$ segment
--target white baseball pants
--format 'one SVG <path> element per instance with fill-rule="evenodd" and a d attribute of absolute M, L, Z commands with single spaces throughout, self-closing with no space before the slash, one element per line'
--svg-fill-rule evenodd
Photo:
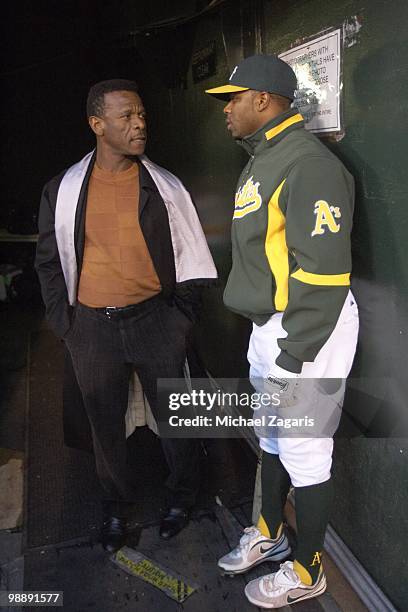
<path fill-rule="evenodd" d="M 358 309 L 354 298 L 350 290 L 335 328 L 327 341 L 321 349 L 313 362 L 304 362 L 301 374 L 293 374 L 281 369 L 275 362 L 280 352 L 277 339 L 286 337 L 286 333 L 282 326 L 282 313 L 275 313 L 266 324 L 260 327 L 254 324 L 249 344 L 248 357 L 251 379 L 265 379 L 271 375 L 278 378 L 299 377 L 313 379 L 329 378 L 346 379 L 351 369 L 356 349 L 359 325 L 358 318 Z M 333 439 L 326 437 L 310 437 L 306 438 L 277 436 L 272 438 L 260 438 L 260 446 L 266 452 L 279 455 L 281 461 L 290 476 L 293 486 L 297 487 L 318 484 L 330 479 L 332 461 Z M 344 384 L 340 396 L 335 399 L 341 408 L 344 396 Z"/>

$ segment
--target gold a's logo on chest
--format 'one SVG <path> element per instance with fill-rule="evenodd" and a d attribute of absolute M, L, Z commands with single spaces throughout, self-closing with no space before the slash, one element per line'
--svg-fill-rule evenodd
<path fill-rule="evenodd" d="M 262 204 L 262 199 L 259 190 L 260 182 L 253 182 L 253 176 L 251 176 L 245 183 L 244 185 L 240 187 L 235 196 L 235 209 L 233 218 L 236 219 L 242 218 L 248 214 L 254 212 L 260 208 Z"/>

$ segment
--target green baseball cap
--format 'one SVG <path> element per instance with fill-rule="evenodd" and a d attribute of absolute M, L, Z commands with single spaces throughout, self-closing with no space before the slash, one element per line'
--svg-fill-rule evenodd
<path fill-rule="evenodd" d="M 245 59 L 235 67 L 229 79 L 229 83 L 222 86 L 206 90 L 207 93 L 223 100 L 228 100 L 231 93 L 249 90 L 264 91 L 277 94 L 292 100 L 294 99 L 294 93 L 297 88 L 297 79 L 295 74 L 291 67 L 285 62 L 276 56 L 270 55 L 254 55 Z"/>

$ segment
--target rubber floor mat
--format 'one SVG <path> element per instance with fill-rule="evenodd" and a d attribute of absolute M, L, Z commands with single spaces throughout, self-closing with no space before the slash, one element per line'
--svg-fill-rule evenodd
<path fill-rule="evenodd" d="M 99 486 L 96 479 L 93 456 L 87 453 L 64 447 L 62 421 L 62 345 L 51 332 L 45 330 L 31 334 L 31 342 L 27 436 L 26 508 L 25 515 L 25 548 L 36 547 L 74 539 L 94 533 L 100 520 Z"/>

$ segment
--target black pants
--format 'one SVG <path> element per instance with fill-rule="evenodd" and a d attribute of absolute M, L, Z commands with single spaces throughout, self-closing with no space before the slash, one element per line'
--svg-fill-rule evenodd
<path fill-rule="evenodd" d="M 186 338 L 191 329 L 192 323 L 175 305 L 171 306 L 158 297 L 139 304 L 134 316 L 124 319 L 109 319 L 105 314 L 79 304 L 75 309 L 72 325 L 65 339 L 71 358 L 91 428 L 97 472 L 105 494 L 105 499 L 115 504 L 122 502 L 136 502 L 141 494 L 134 490 L 126 454 L 125 417 L 128 401 L 129 378 L 132 370 L 136 370 L 153 413 L 157 418 L 157 378 L 182 378 L 186 351 Z M 171 439 L 163 438 L 161 442 L 171 473 L 166 484 L 171 492 L 170 506 L 193 506 L 199 485 L 199 445 L 196 439 Z M 143 470 L 143 456 L 140 465 Z"/>

